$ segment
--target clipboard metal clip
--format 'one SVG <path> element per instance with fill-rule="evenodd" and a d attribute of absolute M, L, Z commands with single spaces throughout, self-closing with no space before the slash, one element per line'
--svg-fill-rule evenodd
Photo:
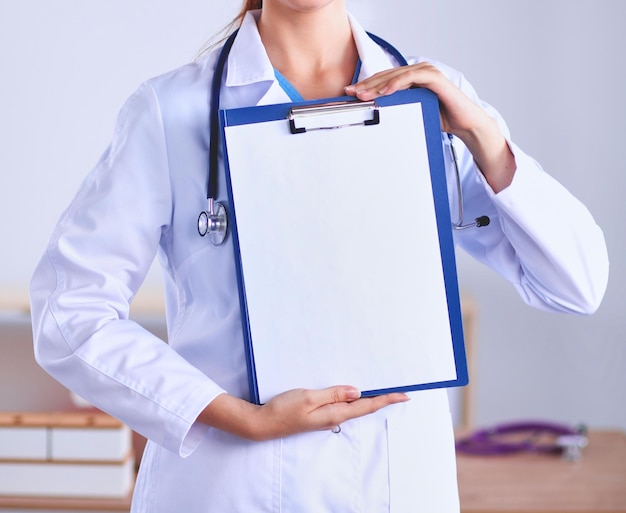
<path fill-rule="evenodd" d="M 380 123 L 379 108 L 375 101 L 341 101 L 314 105 L 298 106 L 291 108 L 288 115 L 291 134 L 304 133 L 311 130 L 335 129 L 361 125 L 376 125 Z"/>

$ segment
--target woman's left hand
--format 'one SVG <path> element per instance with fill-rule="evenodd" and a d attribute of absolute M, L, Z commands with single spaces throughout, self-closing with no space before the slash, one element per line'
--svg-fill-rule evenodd
<path fill-rule="evenodd" d="M 494 191 L 498 192 L 508 186 L 511 182 L 516 168 L 514 158 L 496 121 L 468 97 L 437 68 L 429 63 L 423 62 L 386 70 L 345 88 L 346 94 L 355 96 L 361 100 L 367 101 L 413 87 L 422 87 L 433 91 L 439 98 L 442 130 L 453 134 L 461 139 L 469 149 L 482 172 Z"/>
<path fill-rule="evenodd" d="M 416 64 L 393 68 L 376 74 L 351 86 L 346 87 L 346 93 L 365 101 L 413 87 L 424 87 L 434 92 L 440 100 L 442 129 L 461 138 L 464 132 L 470 132 L 474 127 L 485 123 L 486 113 L 472 101 L 458 88 L 437 68 L 431 64 L 423 62 Z"/>

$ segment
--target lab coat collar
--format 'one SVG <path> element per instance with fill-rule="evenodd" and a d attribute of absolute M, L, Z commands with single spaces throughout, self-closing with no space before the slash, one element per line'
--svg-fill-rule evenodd
<path fill-rule="evenodd" d="M 268 82 L 267 92 L 260 98 L 259 104 L 290 101 L 288 97 L 276 79 L 273 67 L 262 43 L 257 27 L 257 21 L 260 11 L 249 11 L 245 16 L 228 58 L 227 74 L 225 83 L 226 87 L 235 87 Z M 360 80 L 387 69 L 394 65 L 388 53 L 369 37 L 364 29 L 355 19 L 352 15 L 348 14 L 356 46 L 361 62 Z"/>
<path fill-rule="evenodd" d="M 351 14 L 348 14 L 351 25 L 353 36 L 361 62 L 361 70 L 359 76 L 359 80 L 367 78 L 377 73 L 388 69 L 399 64 L 394 63 L 391 58 L 382 47 L 370 38 L 365 30 Z"/>
<path fill-rule="evenodd" d="M 245 16 L 229 55 L 225 85 L 229 87 L 243 86 L 266 81 L 275 81 L 274 69 L 264 48 L 256 23 L 260 11 L 249 11 Z"/>

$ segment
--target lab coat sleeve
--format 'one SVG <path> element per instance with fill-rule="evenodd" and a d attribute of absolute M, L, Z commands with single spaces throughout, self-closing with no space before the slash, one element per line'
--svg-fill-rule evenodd
<path fill-rule="evenodd" d="M 513 143 L 509 144 L 515 156 L 518 168 L 512 185 L 495 195 L 481 174 L 480 178 L 497 212 L 494 218 L 501 233 L 500 241 L 488 248 L 472 244 L 470 251 L 475 254 L 477 248 L 488 264 L 497 269 L 510 280 L 526 303 L 541 309 L 581 314 L 593 314 L 600 305 L 607 286 L 609 268 L 606 244 L 601 229 L 597 226 L 587 208 Z"/>
<path fill-rule="evenodd" d="M 517 169 L 512 184 L 496 195 L 489 186 L 466 147 L 456 138 L 455 145 L 458 154 L 464 199 L 465 222 L 486 214 L 491 220 L 490 226 L 454 232 L 456 243 L 475 258 L 494 269 L 513 284 L 524 301 L 528 304 L 544 310 L 591 315 L 599 307 L 607 286 L 609 268 L 607 250 L 603 234 L 586 207 L 563 186 L 543 170 L 539 164 L 511 142 L 508 128 L 499 113 L 490 105 L 480 100 L 475 90 L 461 74 L 451 71 L 443 66 L 444 70 L 463 91 L 497 121 L 515 157 Z M 454 175 L 448 172 L 448 180 L 454 180 Z M 454 220 L 455 211 L 453 207 L 452 214 Z"/>
<path fill-rule="evenodd" d="M 199 443 L 207 428 L 194 421 L 203 408 L 223 390 L 165 343 L 128 318 L 130 302 L 143 280 L 155 256 L 162 233 L 168 230 L 172 208 L 168 159 L 158 101 L 150 83 L 145 83 L 128 101 L 120 113 L 112 143 L 96 167 L 87 177 L 70 206 L 62 216 L 45 252 L 32 277 L 30 294 L 36 359 L 43 368 L 64 385 L 99 408 L 115 416 L 146 437 L 183 456 L 189 455 Z"/>

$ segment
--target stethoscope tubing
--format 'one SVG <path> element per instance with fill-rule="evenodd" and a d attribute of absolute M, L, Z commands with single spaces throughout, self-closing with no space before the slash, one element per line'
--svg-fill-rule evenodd
<path fill-rule="evenodd" d="M 561 424 L 549 422 L 538 422 L 529 421 L 505 423 L 489 428 L 479 430 L 461 439 L 456 442 L 456 450 L 461 453 L 480 456 L 503 455 L 524 452 L 555 454 L 563 453 L 568 444 L 574 448 L 582 449 L 587 443 L 585 426 L 580 426 L 573 428 Z M 557 436 L 557 441 L 552 443 L 541 442 L 541 437 L 545 435 Z M 558 443 L 559 437 L 572 438 L 565 443 Z M 506 438 L 511 435 L 520 435 L 513 440 Z"/>
<path fill-rule="evenodd" d="M 239 29 L 237 29 L 226 40 L 219 54 L 212 82 L 211 93 L 210 124 L 209 159 L 209 163 L 207 187 L 207 199 L 213 198 L 217 198 L 218 190 L 218 163 L 219 153 L 218 149 L 219 141 L 219 106 L 221 95 L 221 84 L 227 59 Z"/>

